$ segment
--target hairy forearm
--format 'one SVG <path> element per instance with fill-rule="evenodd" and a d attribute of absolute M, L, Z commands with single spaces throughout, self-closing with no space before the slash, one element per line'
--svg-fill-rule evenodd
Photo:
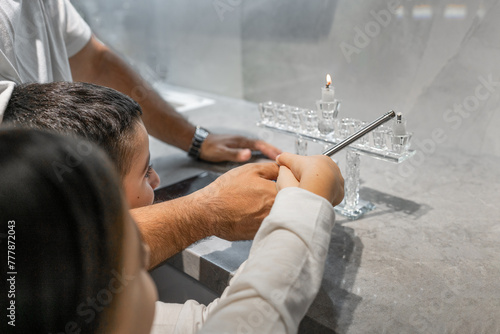
<path fill-rule="evenodd" d="M 206 204 L 204 200 L 195 194 L 145 207 L 129 210 L 132 216 L 136 222 L 140 230 L 144 240 L 151 249 L 150 270 L 172 256 L 181 251 L 193 243 L 206 237 L 214 234 L 213 220 L 206 208 Z"/>
<path fill-rule="evenodd" d="M 71 68 L 74 81 L 81 81 L 93 83 L 113 88 L 131 97 L 138 102 L 143 110 L 143 120 L 149 134 L 161 140 L 186 151 L 189 149 L 195 128 L 171 106 L 137 73 L 124 61 L 110 49 L 93 37 L 80 53 L 70 59 Z"/>

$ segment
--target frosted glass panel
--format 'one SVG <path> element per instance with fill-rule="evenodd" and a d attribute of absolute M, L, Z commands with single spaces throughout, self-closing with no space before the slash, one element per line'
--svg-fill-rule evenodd
<path fill-rule="evenodd" d="M 219 1 L 179 1 L 147 0 L 141 1 L 73 1 L 101 39 L 128 58 L 148 79 L 164 81 L 170 84 L 258 102 L 271 100 L 314 110 L 326 73 L 331 73 L 337 96 L 343 103 L 341 116 L 369 120 L 391 109 L 404 113 L 415 136 L 414 144 L 434 142 L 436 149 L 458 149 L 466 153 L 500 155 L 500 139 L 494 129 L 500 126 L 499 100 L 500 60 L 500 3 L 492 0 L 430 1 L 399 1 L 395 0 L 349 1 L 322 0 L 312 1 L 285 0 Z"/>

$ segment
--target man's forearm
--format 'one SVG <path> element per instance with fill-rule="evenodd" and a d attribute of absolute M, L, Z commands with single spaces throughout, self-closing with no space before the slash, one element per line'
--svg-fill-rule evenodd
<path fill-rule="evenodd" d="M 161 98 L 159 94 L 127 64 L 111 50 L 96 39 L 92 37 L 88 44 L 76 55 L 70 59 L 71 68 L 74 81 L 81 81 L 93 83 L 113 88 L 131 97 L 138 102 L 143 110 L 142 118 L 150 135 L 186 151 L 188 150 L 194 134 L 195 128 L 171 106 Z"/>
<path fill-rule="evenodd" d="M 187 196 L 154 205 L 130 210 L 132 216 L 136 222 L 140 230 L 144 240 L 151 249 L 150 269 L 154 268 L 162 262 L 184 249 L 193 243 L 206 237 L 214 234 L 212 221 L 207 211 L 203 210 L 203 200 L 194 195 Z"/>

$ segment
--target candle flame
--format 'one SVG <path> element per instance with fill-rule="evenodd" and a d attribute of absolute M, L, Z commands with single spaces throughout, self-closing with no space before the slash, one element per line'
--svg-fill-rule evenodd
<path fill-rule="evenodd" d="M 326 80 L 327 82 L 326 87 L 329 88 L 330 84 L 331 86 L 332 80 L 330 74 L 327 74 L 326 76 Z"/>

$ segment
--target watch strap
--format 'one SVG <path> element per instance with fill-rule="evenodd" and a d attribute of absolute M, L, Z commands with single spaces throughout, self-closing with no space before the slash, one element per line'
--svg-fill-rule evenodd
<path fill-rule="evenodd" d="M 209 134 L 209 131 L 199 126 L 197 126 L 193 137 L 191 145 L 188 151 L 188 156 L 193 157 L 191 158 L 199 159 L 201 152 L 201 147 L 204 141 Z"/>

